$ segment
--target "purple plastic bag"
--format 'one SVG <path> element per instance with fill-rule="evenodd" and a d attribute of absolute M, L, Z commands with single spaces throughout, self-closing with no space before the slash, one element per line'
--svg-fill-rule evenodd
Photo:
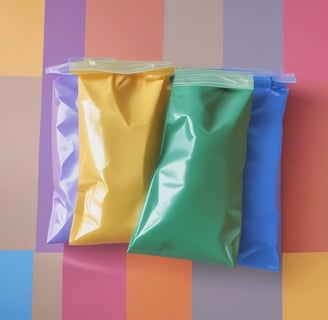
<path fill-rule="evenodd" d="M 77 77 L 73 75 L 65 75 L 54 80 L 53 87 L 52 140 L 53 179 L 54 185 L 54 190 L 52 204 L 52 210 L 49 225 L 47 243 L 60 243 L 68 242 L 77 196 L 78 174 L 78 154 L 79 150 L 78 139 L 78 120 L 77 97 L 78 92 Z"/>

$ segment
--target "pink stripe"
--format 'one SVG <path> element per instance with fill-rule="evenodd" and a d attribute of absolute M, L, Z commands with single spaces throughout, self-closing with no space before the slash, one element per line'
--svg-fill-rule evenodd
<path fill-rule="evenodd" d="M 288 72 L 295 72 L 297 76 L 298 80 L 326 80 L 326 74 L 328 70 L 328 65 L 327 61 L 328 53 L 327 39 L 328 21 L 327 17 L 328 3 L 326 0 L 305 1 L 293 0 L 284 0 L 284 70 Z"/>
<path fill-rule="evenodd" d="M 163 0 L 141 0 L 137 1 L 133 0 L 122 0 L 118 1 L 110 0 L 86 0 L 86 43 L 85 52 L 87 56 L 115 57 L 121 59 L 134 59 L 139 60 L 158 59 L 162 59 L 163 43 L 163 23 L 164 7 Z"/>
<path fill-rule="evenodd" d="M 126 245 L 105 245 L 74 247 L 66 245 L 64 249 L 63 268 L 63 279 L 62 298 L 63 304 L 62 309 L 63 315 L 62 320 L 88 320 L 92 319 L 103 320 L 113 319 L 114 320 L 126 320 L 126 307 L 125 303 L 126 295 Z"/>
<path fill-rule="evenodd" d="M 327 209 L 328 169 L 327 165 L 328 159 L 327 139 L 328 133 L 327 123 L 328 111 L 327 73 L 328 69 L 327 59 L 328 55 L 327 37 L 328 23 L 327 14 L 328 4 L 326 0 L 303 1 L 291 0 L 285 0 L 284 5 L 284 70 L 288 72 L 295 72 L 298 82 L 290 87 L 290 92 L 284 122 L 284 135 L 282 159 L 282 182 L 283 252 L 323 252 L 328 250 L 327 226 L 328 222 Z"/>

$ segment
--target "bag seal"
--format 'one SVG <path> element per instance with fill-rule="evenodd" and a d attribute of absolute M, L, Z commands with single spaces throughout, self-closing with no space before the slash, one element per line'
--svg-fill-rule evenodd
<path fill-rule="evenodd" d="M 173 82 L 173 86 L 209 86 L 225 88 L 230 88 L 249 89 L 253 89 L 253 77 L 251 74 L 226 71 L 221 70 L 207 69 L 178 69 L 175 74 Z"/>
<path fill-rule="evenodd" d="M 90 59 L 71 63 L 71 69 L 72 73 L 78 74 L 83 73 L 87 73 L 91 72 L 94 73 L 98 72 L 103 73 L 131 74 L 135 74 L 144 73 L 150 71 L 160 70 L 162 69 L 175 68 L 175 65 L 169 62 L 161 61 L 136 61 L 110 60 L 95 60 Z"/>

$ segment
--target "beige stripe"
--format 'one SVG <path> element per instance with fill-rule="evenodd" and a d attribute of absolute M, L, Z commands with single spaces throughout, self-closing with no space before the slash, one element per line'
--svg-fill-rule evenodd
<path fill-rule="evenodd" d="M 35 246 L 37 194 L 38 160 L 39 133 L 41 94 L 41 78 L 7 77 L 0 77 L 0 95 L 1 99 L 0 110 L 0 146 L 1 150 L 0 167 L 0 250 L 34 250 Z"/>
<path fill-rule="evenodd" d="M 62 307 L 61 295 L 62 295 L 62 253 L 35 253 L 34 260 L 34 268 L 33 291 L 32 320 L 57 320 L 61 319 Z"/>
<path fill-rule="evenodd" d="M 223 50 L 222 46 L 223 42 L 223 0 L 209 0 L 205 1 L 195 0 L 165 0 L 164 29 L 164 60 L 170 61 L 178 64 L 184 67 L 218 67 L 222 66 L 222 62 Z"/>

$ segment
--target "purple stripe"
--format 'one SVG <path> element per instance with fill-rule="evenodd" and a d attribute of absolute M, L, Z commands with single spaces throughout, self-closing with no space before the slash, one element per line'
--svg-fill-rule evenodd
<path fill-rule="evenodd" d="M 43 67 L 54 65 L 66 62 L 69 57 L 81 57 L 84 55 L 85 37 L 85 0 L 59 0 L 53 1 L 47 0 L 45 8 L 45 18 Z M 62 251 L 62 245 L 46 244 L 48 225 L 51 211 L 53 187 L 51 158 L 51 117 L 52 95 L 52 85 L 53 77 L 48 75 L 44 75 L 42 85 L 42 107 L 40 137 L 39 166 L 38 214 L 36 247 L 37 251 L 45 252 Z"/>
<path fill-rule="evenodd" d="M 272 320 L 282 320 L 282 288 L 281 273 L 276 273 L 243 267 L 238 267 L 234 270 L 218 266 L 201 263 L 193 263 L 193 320 L 215 320 L 219 319 L 230 320 L 240 319 L 247 320 L 261 319 Z"/>
<path fill-rule="evenodd" d="M 243 67 L 270 68 L 280 71 L 282 67 L 283 47 L 283 0 L 278 0 L 274 1 L 270 0 L 229 0 L 224 2 L 224 25 L 223 60 L 224 66 Z"/>

